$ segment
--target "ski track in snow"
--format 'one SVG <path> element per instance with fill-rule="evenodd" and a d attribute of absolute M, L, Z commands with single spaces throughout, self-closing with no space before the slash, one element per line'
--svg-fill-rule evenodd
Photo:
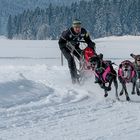
<path fill-rule="evenodd" d="M 24 65 L 28 63 L 23 60 L 24 64 L 23 65 L 19 65 L 9 63 L 0 65 L 0 121 L 0 140 L 35 140 L 39 139 L 44 140 L 96 140 L 139 140 L 140 134 L 140 98 L 136 95 L 131 95 L 131 86 L 128 85 L 129 89 L 129 93 L 131 100 L 137 102 L 125 102 L 125 96 L 120 97 L 123 102 L 116 101 L 113 86 L 111 92 L 109 92 L 109 97 L 104 98 L 104 93 L 102 89 L 100 89 L 98 85 L 94 84 L 94 76 L 91 75 L 89 79 L 82 85 L 73 85 L 71 84 L 69 72 L 67 66 L 63 66 L 65 67 L 55 65 L 49 66 L 41 63 L 37 64 L 32 63 L 32 65 Z M 98 50 L 102 51 L 104 44 L 106 45 L 105 50 L 109 42 L 108 39 L 103 40 L 103 42 L 97 40 L 99 46 Z M 124 59 L 119 58 L 117 59 L 112 59 L 117 65 Z M 112 39 L 111 42 L 115 46 L 118 41 Z M 124 40 L 119 40 L 126 42 L 125 38 L 124 36 Z M 105 52 L 105 57 L 109 52 Z M 114 58 L 118 58 L 114 56 L 109 57 Z M 126 54 L 123 58 L 127 58 Z M 119 92 L 121 87 L 119 84 Z M 133 51 L 137 51 L 136 49 Z"/>

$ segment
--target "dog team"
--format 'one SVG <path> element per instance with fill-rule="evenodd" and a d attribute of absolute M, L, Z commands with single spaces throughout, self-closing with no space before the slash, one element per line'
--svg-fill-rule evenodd
<path fill-rule="evenodd" d="M 77 20 L 74 20 L 71 27 L 64 31 L 62 33 L 58 42 L 59 43 L 59 47 L 62 53 L 66 59 L 68 63 L 69 68 L 72 81 L 73 84 L 79 82 L 80 75 L 78 75 L 75 61 L 74 56 L 77 58 L 83 68 L 86 67 L 90 69 L 91 68 L 95 75 L 95 83 L 99 83 L 100 87 L 104 89 L 105 95 L 103 96 L 107 97 L 108 96 L 108 92 L 109 90 L 110 92 L 112 83 L 114 83 L 116 96 L 119 101 L 118 92 L 118 87 L 117 76 L 122 86 L 122 90 L 121 90 L 119 95 L 121 96 L 125 91 L 126 99 L 128 102 L 130 100 L 127 89 L 126 85 L 127 83 L 131 83 L 133 84 L 131 93 L 133 94 L 137 93 L 137 95 L 140 95 L 140 90 L 139 92 L 140 84 L 140 55 L 129 54 L 131 55 L 131 57 L 136 61 L 132 62 L 128 60 L 125 60 L 119 65 L 118 74 L 113 67 L 113 63 L 111 61 L 107 61 L 103 60 L 103 55 L 101 54 L 97 55 L 95 51 L 95 44 L 90 38 L 89 34 L 86 29 L 81 26 L 81 21 L 76 19 Z M 81 41 L 83 42 L 84 41 L 87 45 L 87 47 L 83 50 L 81 50 L 79 46 Z"/>

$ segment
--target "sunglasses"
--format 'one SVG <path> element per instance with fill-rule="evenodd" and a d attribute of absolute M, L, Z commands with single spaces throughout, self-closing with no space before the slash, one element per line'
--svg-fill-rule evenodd
<path fill-rule="evenodd" d="M 140 61 L 140 59 L 136 60 L 139 61 Z"/>

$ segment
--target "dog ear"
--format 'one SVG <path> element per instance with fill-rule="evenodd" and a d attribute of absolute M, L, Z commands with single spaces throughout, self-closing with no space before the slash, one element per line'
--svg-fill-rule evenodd
<path fill-rule="evenodd" d="M 122 68 L 122 64 L 121 65 L 120 63 L 119 68 Z"/>
<path fill-rule="evenodd" d="M 103 54 L 101 53 L 97 55 L 97 58 L 101 60 L 103 59 Z"/>
<path fill-rule="evenodd" d="M 132 52 L 130 55 L 130 56 L 135 59 L 136 58 L 136 54 L 135 56 Z"/>
<path fill-rule="evenodd" d="M 140 55 L 136 55 L 135 59 L 138 60 L 136 59 L 140 59 Z"/>
<path fill-rule="evenodd" d="M 97 56 L 101 59 L 103 59 L 103 54 L 101 53 Z"/>

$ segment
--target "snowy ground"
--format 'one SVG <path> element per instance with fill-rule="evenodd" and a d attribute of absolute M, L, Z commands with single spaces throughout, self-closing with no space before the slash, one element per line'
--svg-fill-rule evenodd
<path fill-rule="evenodd" d="M 91 73 L 91 78 L 86 81 L 84 85 L 71 85 L 70 77 L 66 62 L 63 68 L 60 64 L 60 53 L 57 41 L 23 41 L 0 39 L 0 114 L 0 140 L 57 140 L 124 140 L 140 140 L 140 98 L 136 95 L 129 95 L 133 102 L 121 102 L 115 101 L 114 88 L 109 93 L 109 97 L 105 98 L 103 96 L 103 90 L 99 88 L 99 86 L 94 84 L 94 77 Z M 126 37 L 112 37 L 95 40 L 96 44 L 96 49 L 98 53 L 103 52 L 105 59 L 110 59 L 118 64 L 124 59 L 128 59 L 132 60 L 129 55 L 131 53 L 140 53 L 140 37 L 124 36 Z M 129 94 L 131 91 L 131 85 L 129 85 Z M 119 98 L 124 101 L 124 96 Z"/>

